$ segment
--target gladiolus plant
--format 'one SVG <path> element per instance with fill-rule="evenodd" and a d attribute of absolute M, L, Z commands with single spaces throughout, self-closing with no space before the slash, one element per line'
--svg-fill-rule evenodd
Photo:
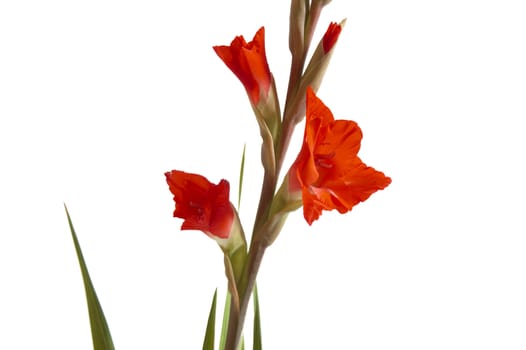
<path fill-rule="evenodd" d="M 201 231 L 216 242 L 223 252 L 228 295 L 224 318 L 227 322 L 219 349 L 236 350 L 240 348 L 247 309 L 253 295 L 255 310 L 254 349 L 262 349 L 256 280 L 266 249 L 275 243 L 285 225 L 287 217 L 301 208 L 306 222 L 310 225 L 321 218 L 323 211 L 337 210 L 340 214 L 346 213 L 378 191 L 385 189 L 392 181 L 383 173 L 365 164 L 358 155 L 363 134 L 355 120 L 336 119 L 317 93 L 346 21 L 331 22 L 308 61 L 308 53 L 321 11 L 331 1 L 313 0 L 291 0 L 290 12 L 289 47 L 291 55 L 291 64 L 287 90 L 283 91 L 284 103 L 280 103 L 278 90 L 266 56 L 264 27 L 260 27 L 250 41 L 238 35 L 227 45 L 214 45 L 213 50 L 239 80 L 245 89 L 261 134 L 261 161 L 264 173 L 255 222 L 249 230 L 241 221 L 235 206 L 231 203 L 229 180 L 223 179 L 216 184 L 209 181 L 205 175 L 191 173 L 192 169 L 166 171 L 165 176 L 169 191 L 173 197 L 175 207 L 167 210 L 167 216 L 172 209 L 174 218 L 182 220 L 181 229 Z M 113 341 L 92 285 L 68 213 L 68 218 L 85 284 L 95 349 L 113 349 Z M 280 183 L 278 181 L 290 141 L 297 125 L 305 120 L 301 149 Z M 204 335 L 203 349 L 215 349 L 214 329 L 215 325 L 216 294 L 215 294 Z M 245 232 L 251 232 L 250 238 Z"/>

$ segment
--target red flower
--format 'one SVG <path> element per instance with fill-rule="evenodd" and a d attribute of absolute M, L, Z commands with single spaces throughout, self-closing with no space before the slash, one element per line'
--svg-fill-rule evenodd
<path fill-rule="evenodd" d="M 247 43 L 242 36 L 238 36 L 231 42 L 230 46 L 213 46 L 216 53 L 239 79 L 244 86 L 252 103 L 257 104 L 262 94 L 265 98 L 268 94 L 271 83 L 271 75 L 267 60 L 265 51 L 264 32 L 264 27 L 261 27 L 257 32 L 251 42 Z"/>
<path fill-rule="evenodd" d="M 185 219 L 180 229 L 185 230 L 200 230 L 213 238 L 219 238 L 224 239 L 229 237 L 234 219 L 234 210 L 229 200 L 229 184 L 227 180 L 222 180 L 216 185 L 210 182 L 203 176 L 176 170 L 165 173 L 166 179 L 170 190 L 174 196 L 174 200 L 176 205 L 173 215 L 180 218 Z"/>
<path fill-rule="evenodd" d="M 357 155 L 363 133 L 355 122 L 347 120 L 335 120 L 331 112 L 315 94 L 310 87 L 307 91 L 306 104 L 306 121 L 303 145 L 297 158 L 291 167 L 288 174 L 289 182 L 289 191 L 293 193 L 301 191 L 303 205 L 304 217 L 309 224 L 318 219 L 322 211 L 336 209 L 341 213 L 349 211 L 357 204 L 364 201 L 373 193 L 388 186 L 391 182 L 390 178 L 372 168 L 365 165 Z"/>
<path fill-rule="evenodd" d="M 337 41 L 342 29 L 341 25 L 334 22 L 331 22 L 326 32 L 323 37 L 323 49 L 325 53 L 326 53 L 332 49 L 336 42 Z"/>

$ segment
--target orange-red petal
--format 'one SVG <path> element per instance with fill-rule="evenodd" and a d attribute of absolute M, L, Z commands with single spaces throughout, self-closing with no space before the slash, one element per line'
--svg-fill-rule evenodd
<path fill-rule="evenodd" d="M 347 120 L 335 120 L 330 110 L 315 95 L 310 87 L 307 91 L 306 121 L 303 145 L 297 158 L 289 171 L 289 191 L 294 192 L 301 191 L 303 203 L 304 216 L 309 224 L 318 219 L 323 210 L 331 210 L 335 209 L 342 213 L 349 211 L 357 204 L 366 200 L 373 193 L 386 187 L 391 183 L 391 179 L 380 172 L 364 164 L 358 156 L 362 134 L 361 130 L 355 122 Z"/>
<path fill-rule="evenodd" d="M 210 182 L 203 176 L 176 170 L 165 173 L 166 179 L 170 190 L 174 196 L 174 200 L 176 205 L 173 215 L 180 218 L 184 219 L 181 229 L 186 230 L 200 230 L 213 237 L 224 238 L 228 238 L 231 231 L 232 225 L 234 218 L 234 211 L 229 200 L 229 184 L 227 180 L 222 180 L 216 185 Z"/>
<path fill-rule="evenodd" d="M 257 105 L 261 95 L 267 96 L 271 83 L 271 75 L 266 56 L 265 48 L 264 27 L 261 27 L 256 33 L 252 41 L 247 43 L 243 36 L 238 36 L 231 42 L 230 46 L 213 46 L 215 52 L 238 78 L 244 86 L 252 103 Z"/>

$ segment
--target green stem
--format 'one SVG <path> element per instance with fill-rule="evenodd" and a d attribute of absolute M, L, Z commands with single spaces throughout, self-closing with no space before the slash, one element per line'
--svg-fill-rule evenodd
<path fill-rule="evenodd" d="M 300 110 L 297 93 L 305 93 L 298 90 L 303 73 L 306 58 L 321 10 L 327 1 L 318 1 L 311 2 L 306 24 L 303 50 L 299 56 L 293 54 L 285 104 L 282 121 L 282 125 L 279 132 L 278 140 L 274 140 L 276 167 L 273 173 L 265 172 L 260 195 L 260 199 L 253 228 L 253 233 L 246 263 L 237 287 L 239 298 L 239 308 L 232 302 L 226 342 L 225 350 L 236 350 L 240 339 L 247 310 L 258 272 L 266 249 L 269 244 L 268 237 L 275 236 L 273 232 L 264 232 L 268 230 L 281 229 L 266 225 L 269 218 L 269 213 L 277 186 L 277 182 L 296 122 Z"/>
<path fill-rule="evenodd" d="M 229 319 L 228 332 L 226 341 L 225 350 L 236 350 L 240 339 L 249 302 L 256 280 L 257 275 L 264 253 L 266 249 L 266 245 L 261 242 L 253 243 L 250 249 L 245 269 L 239 284 L 239 295 L 240 297 L 239 310 L 236 310 L 235 304 L 231 304 L 231 318 Z"/>

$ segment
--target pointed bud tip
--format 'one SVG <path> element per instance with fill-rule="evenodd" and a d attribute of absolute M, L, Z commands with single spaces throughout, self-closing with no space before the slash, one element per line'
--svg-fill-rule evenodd
<path fill-rule="evenodd" d="M 325 34 L 324 34 L 322 42 L 323 46 L 324 53 L 328 53 L 334 46 L 336 43 L 338 39 L 342 29 L 345 22 L 345 20 L 339 23 L 339 24 L 335 22 L 331 22 Z"/>

